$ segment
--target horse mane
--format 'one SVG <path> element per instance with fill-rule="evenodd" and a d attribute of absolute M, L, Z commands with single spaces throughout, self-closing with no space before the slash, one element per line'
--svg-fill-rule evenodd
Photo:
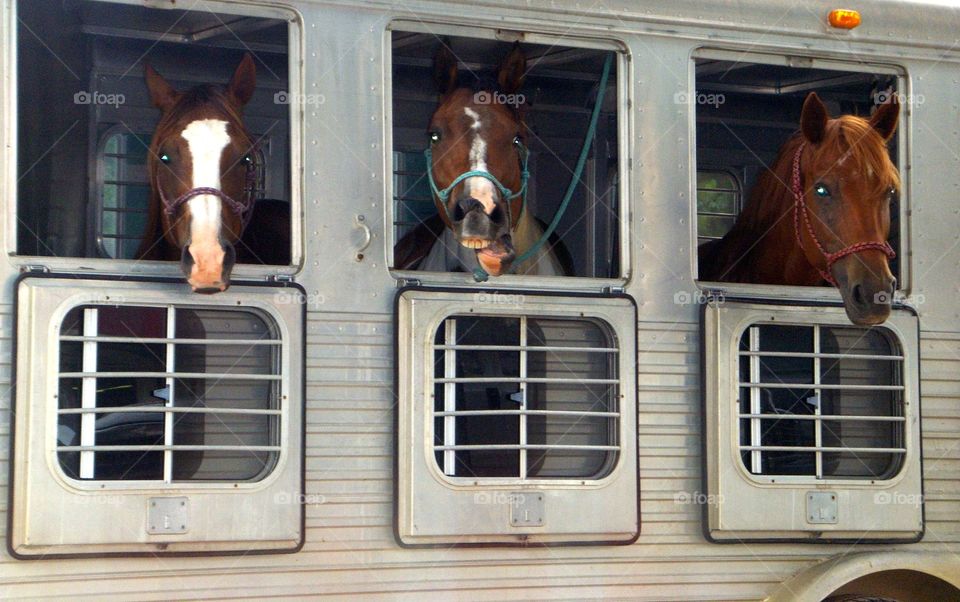
<path fill-rule="evenodd" d="M 730 232 L 719 241 L 701 246 L 701 278 L 719 281 L 726 280 L 737 281 L 738 264 L 749 265 L 748 257 L 783 218 L 790 220 L 794 201 L 791 188 L 793 159 L 797 149 L 805 140 L 801 132 L 797 131 L 785 142 L 772 166 L 761 174 L 751 191 L 747 202 Z M 878 173 L 875 187 L 869 194 L 879 194 L 891 187 L 899 190 L 900 182 L 898 171 L 890 159 L 885 141 L 866 119 L 850 115 L 844 115 L 828 122 L 823 141 L 818 146 L 818 152 L 835 162 L 852 162 L 855 173 Z"/>
<path fill-rule="evenodd" d="M 234 106 L 227 94 L 225 85 L 202 84 L 183 92 L 177 101 L 161 118 L 157 125 L 147 156 L 147 169 L 151 189 L 147 222 L 142 241 L 135 255 L 136 259 L 171 259 L 171 248 L 162 231 L 161 207 L 162 203 L 155 184 L 158 150 L 163 141 L 175 133 L 174 126 L 182 121 L 187 114 L 201 107 L 209 107 L 210 113 L 224 117 L 252 146 L 252 141 L 244 125 L 241 112 Z"/>

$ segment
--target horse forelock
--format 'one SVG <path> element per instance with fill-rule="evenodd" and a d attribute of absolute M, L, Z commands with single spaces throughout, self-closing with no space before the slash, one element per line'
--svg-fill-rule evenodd
<path fill-rule="evenodd" d="M 880 196 L 891 188 L 899 190 L 900 178 L 898 170 L 890 159 L 886 142 L 867 120 L 856 116 L 845 115 L 833 120 L 827 130 L 825 139 L 821 144 L 826 160 L 835 162 L 843 171 L 856 177 L 865 177 L 871 184 L 865 192 L 871 196 Z"/>
<path fill-rule="evenodd" d="M 221 118 L 227 122 L 230 130 L 242 136 L 244 142 L 249 145 L 252 141 L 243 121 L 240 111 L 228 97 L 223 86 L 209 84 L 194 87 L 183 93 L 176 103 L 161 118 L 154 137 L 154 147 L 158 147 L 171 136 L 179 135 L 190 122 L 202 119 Z"/>

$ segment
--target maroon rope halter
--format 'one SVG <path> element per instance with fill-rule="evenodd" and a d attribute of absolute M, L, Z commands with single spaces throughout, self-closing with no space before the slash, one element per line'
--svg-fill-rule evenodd
<path fill-rule="evenodd" d="M 806 205 L 804 192 L 801 184 L 800 167 L 800 158 L 806 142 L 799 145 L 794 156 L 792 174 L 792 192 L 795 199 L 794 210 L 794 219 L 795 233 L 798 244 L 802 249 L 801 230 L 800 226 L 801 216 L 804 224 L 812 240 L 826 260 L 826 270 L 817 268 L 822 278 L 832 285 L 838 286 L 830 271 L 834 263 L 847 256 L 869 250 L 877 250 L 883 253 L 891 260 L 897 255 L 887 242 L 861 242 L 853 244 L 833 253 L 827 251 L 817 236 L 810 221 L 808 209 Z"/>
<path fill-rule="evenodd" d="M 198 187 L 189 190 L 172 201 L 168 200 L 161 187 L 157 184 L 160 198 L 166 214 L 171 220 L 179 208 L 188 201 L 198 196 L 205 195 L 212 195 L 218 197 L 230 210 L 241 218 L 242 225 L 241 232 L 246 228 L 252 216 L 255 200 L 254 196 L 256 184 L 256 164 L 252 159 L 247 165 L 245 177 L 244 202 L 239 202 L 217 188 L 209 187 Z M 256 156 L 252 149 L 250 153 L 251 158 Z"/>

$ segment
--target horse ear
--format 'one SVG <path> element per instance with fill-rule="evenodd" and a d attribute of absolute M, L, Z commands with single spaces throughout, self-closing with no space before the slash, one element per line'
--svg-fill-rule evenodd
<path fill-rule="evenodd" d="M 256 69 L 254 59 L 250 53 L 246 53 L 236 69 L 227 87 L 227 92 L 242 106 L 248 103 L 252 96 L 256 85 Z"/>
<path fill-rule="evenodd" d="M 148 64 L 145 64 L 144 72 L 145 78 L 152 104 L 162 111 L 168 110 L 178 99 L 180 95 L 167 81 Z"/>
<path fill-rule="evenodd" d="M 433 70 L 435 83 L 439 94 L 444 96 L 453 91 L 456 87 L 458 72 L 458 61 L 452 52 L 449 48 L 447 40 L 441 40 L 441 46 L 434 57 Z"/>
<path fill-rule="evenodd" d="M 892 137 L 897 128 L 899 115 L 899 106 L 898 95 L 894 92 L 889 95 L 889 101 L 883 104 L 881 104 L 870 120 L 870 124 L 881 136 L 885 141 L 889 141 Z"/>
<path fill-rule="evenodd" d="M 826 107 L 815 92 L 811 92 L 804 101 L 801 117 L 801 130 L 805 138 L 810 142 L 817 145 L 824 137 L 826 127 L 829 116 Z"/>
<path fill-rule="evenodd" d="M 522 87 L 527 70 L 526 65 L 526 58 L 517 41 L 511 51 L 502 61 L 497 74 L 497 81 L 501 91 L 507 94 L 513 94 L 519 91 Z"/>

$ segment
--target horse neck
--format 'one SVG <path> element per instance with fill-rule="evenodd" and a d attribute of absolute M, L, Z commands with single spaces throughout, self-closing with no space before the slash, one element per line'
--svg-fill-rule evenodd
<path fill-rule="evenodd" d="M 549 242 L 544 242 L 532 257 L 514 267 L 515 273 L 537 275 L 564 275 L 563 268 L 550 249 Z M 513 243 L 516 254 L 519 256 L 525 253 L 537 243 L 543 235 L 543 230 L 538 222 L 534 219 L 531 211 L 527 207 L 520 217 L 512 234 Z"/>
<path fill-rule="evenodd" d="M 705 276 L 712 280 L 776 284 L 810 285 L 819 283 L 822 279 L 815 267 L 810 264 L 797 241 L 794 220 L 795 201 L 791 186 L 793 158 L 797 148 L 802 141 L 800 136 L 795 136 L 783 146 L 773 168 L 764 172 L 751 191 L 748 202 L 733 228 L 717 245 L 713 250 L 717 259 L 714 270 Z"/>

